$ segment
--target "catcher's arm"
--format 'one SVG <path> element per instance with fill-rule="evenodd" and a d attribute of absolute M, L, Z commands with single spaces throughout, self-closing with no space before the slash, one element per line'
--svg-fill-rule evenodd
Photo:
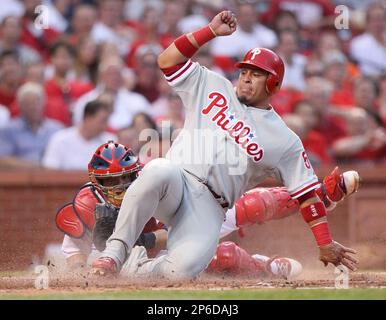
<path fill-rule="evenodd" d="M 231 11 L 223 11 L 216 15 L 208 25 L 194 32 L 182 35 L 178 38 L 158 56 L 158 64 L 161 69 L 173 67 L 185 62 L 195 54 L 200 47 L 217 36 L 224 36 L 232 34 L 236 30 L 237 20 Z"/>
<path fill-rule="evenodd" d="M 358 260 L 351 256 L 350 254 L 356 254 L 356 251 L 350 248 L 346 248 L 332 239 L 328 226 L 326 211 L 324 205 L 317 196 L 314 189 L 299 198 L 300 207 L 300 211 L 304 219 L 310 227 L 313 233 L 320 250 L 319 259 L 327 266 L 329 262 L 336 266 L 342 264 L 353 271 L 356 270 L 357 266 Z"/>

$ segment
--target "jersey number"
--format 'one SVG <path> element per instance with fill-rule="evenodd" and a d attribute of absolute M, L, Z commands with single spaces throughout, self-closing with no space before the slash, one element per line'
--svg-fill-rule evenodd
<path fill-rule="evenodd" d="M 304 163 L 307 169 L 310 169 L 311 167 L 309 160 L 305 151 L 302 152 L 302 158 L 303 156 Z"/>

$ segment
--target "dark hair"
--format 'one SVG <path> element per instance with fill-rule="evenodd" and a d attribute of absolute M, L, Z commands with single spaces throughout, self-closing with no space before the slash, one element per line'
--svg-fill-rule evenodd
<path fill-rule="evenodd" d="M 94 116 L 96 114 L 101 110 L 105 110 L 108 111 L 110 110 L 108 105 L 104 102 L 99 100 L 94 100 L 87 103 L 84 109 L 83 119 Z"/>
<path fill-rule="evenodd" d="M 366 23 L 368 23 L 370 19 L 370 11 L 376 10 L 379 9 L 383 9 L 384 13 L 384 17 L 386 20 L 386 8 L 382 3 L 381 1 L 377 1 L 370 3 L 366 11 Z"/>
<path fill-rule="evenodd" d="M 376 124 L 380 127 L 382 127 L 384 126 L 384 122 L 382 118 L 376 111 L 367 109 L 362 109 L 367 113 L 368 117 L 372 118 Z"/>
<path fill-rule="evenodd" d="M 9 15 L 5 17 L 4 16 L 3 20 L 2 20 L 0 25 L 2 26 L 0 27 L 4 27 L 7 22 L 7 20 L 11 19 L 12 18 L 16 18 L 14 19 L 20 20 L 20 18 L 14 15 Z"/>
<path fill-rule="evenodd" d="M 76 55 L 76 52 L 74 48 L 71 44 L 66 41 L 62 40 L 59 40 L 52 45 L 49 52 L 50 56 L 51 56 L 55 55 L 58 50 L 62 48 L 63 48 L 73 57 L 77 56 Z"/>
<path fill-rule="evenodd" d="M 156 130 L 158 130 L 157 125 L 150 115 L 146 113 L 142 112 L 141 112 L 134 114 L 133 121 L 131 127 L 135 126 L 134 125 L 135 119 L 136 119 L 140 117 L 144 117 L 146 121 L 149 125 L 149 128 Z"/>
<path fill-rule="evenodd" d="M 279 42 L 280 44 L 282 40 L 282 36 L 285 34 L 289 34 L 292 35 L 297 43 L 301 42 L 300 41 L 300 38 L 299 33 L 296 32 L 292 30 L 288 29 L 284 29 L 277 32 L 277 36 L 279 40 Z"/>
<path fill-rule="evenodd" d="M 19 55 L 16 50 L 6 50 L 0 53 L 0 64 L 2 64 L 4 59 L 10 57 L 15 59 L 18 63 L 19 61 Z"/>

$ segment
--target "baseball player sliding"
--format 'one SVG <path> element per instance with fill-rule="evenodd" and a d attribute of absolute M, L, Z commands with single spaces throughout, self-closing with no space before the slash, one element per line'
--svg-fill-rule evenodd
<path fill-rule="evenodd" d="M 90 259 L 96 258 L 105 247 L 106 241 L 112 234 L 123 198 L 126 191 L 137 177 L 142 167 L 137 156 L 127 147 L 109 140 L 109 142 L 98 147 L 88 165 L 90 182 L 81 187 L 70 204 L 63 206 L 58 212 L 55 220 L 59 229 L 65 233 L 62 245 L 62 250 L 65 255 L 68 269 L 73 270 L 87 266 Z M 222 225 L 220 233 L 220 239 L 242 227 L 256 223 L 262 223 L 275 219 L 280 219 L 299 212 L 299 204 L 297 200 L 292 200 L 285 188 L 279 187 L 272 188 L 256 188 L 249 191 L 236 201 L 235 206 L 227 210 L 225 220 Z M 286 279 L 296 277 L 302 270 L 301 264 L 294 259 L 279 257 L 270 258 L 259 254 L 250 255 L 244 250 L 231 241 L 219 243 L 216 253 L 206 271 L 236 275 L 245 275 L 259 277 L 277 277 Z M 357 190 L 359 178 L 358 173 L 354 171 L 347 171 L 341 174 L 337 167 L 331 174 L 325 177 L 320 185 L 316 190 L 319 196 L 324 202 L 329 211 L 333 209 L 336 203 L 340 201 Z M 155 256 L 166 247 L 167 231 L 163 224 L 151 218 L 147 223 L 136 244 L 145 247 L 150 255 Z"/>
<path fill-rule="evenodd" d="M 298 199 L 301 213 L 313 233 L 320 252 L 320 260 L 335 265 L 343 264 L 352 270 L 356 269 L 357 261 L 352 255 L 356 251 L 345 247 L 333 240 L 329 230 L 325 207 L 316 194 L 315 189 L 319 183 L 298 136 L 288 128 L 269 103 L 270 96 L 280 88 L 284 73 L 284 62 L 272 51 L 262 48 L 252 48 L 236 66 L 241 70 L 236 89 L 228 80 L 190 60 L 199 48 L 217 36 L 229 36 L 236 30 L 237 22 L 235 16 L 229 11 L 222 11 L 206 27 L 178 38 L 158 57 L 158 63 L 168 82 L 180 96 L 186 109 L 186 117 L 183 130 L 171 147 L 165 159 L 154 159 L 147 164 L 125 194 L 114 230 L 101 257 L 93 262 L 94 274 L 118 273 L 130 255 L 128 263 L 130 270 L 138 274 L 160 276 L 175 279 L 189 279 L 201 274 L 215 254 L 225 213 L 243 193 L 255 187 L 268 176 L 275 176 L 281 180 L 293 199 Z M 133 247 L 148 220 L 154 216 L 168 226 L 167 251 L 153 259 L 148 259 L 142 246 Z M 216 142 L 209 152 L 206 147 L 207 141 L 216 137 Z"/>

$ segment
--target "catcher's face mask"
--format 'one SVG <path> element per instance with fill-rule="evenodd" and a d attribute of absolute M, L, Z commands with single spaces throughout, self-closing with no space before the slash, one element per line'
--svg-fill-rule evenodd
<path fill-rule="evenodd" d="M 120 208 L 125 192 L 132 182 L 137 178 L 138 174 L 142 167 L 138 159 L 134 154 L 132 150 L 121 144 L 110 141 L 109 142 L 100 146 L 94 154 L 88 165 L 88 170 L 90 181 L 94 184 L 96 188 L 102 192 L 108 202 L 114 206 Z"/>
<path fill-rule="evenodd" d="M 96 178 L 97 183 L 97 187 L 101 190 L 104 195 L 109 203 L 116 207 L 120 207 L 121 205 L 126 191 L 131 184 L 137 177 L 138 171 L 133 172 L 114 177 Z"/>

